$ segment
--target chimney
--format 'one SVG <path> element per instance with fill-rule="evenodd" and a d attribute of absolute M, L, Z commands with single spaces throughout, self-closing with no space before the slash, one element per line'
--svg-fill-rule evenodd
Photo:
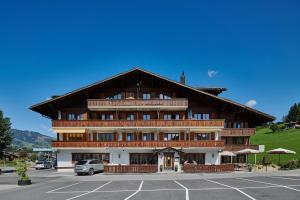
<path fill-rule="evenodd" d="M 186 83 L 185 74 L 184 76 L 184 71 L 183 71 L 180 77 L 180 82 L 181 84 L 185 84 Z"/>

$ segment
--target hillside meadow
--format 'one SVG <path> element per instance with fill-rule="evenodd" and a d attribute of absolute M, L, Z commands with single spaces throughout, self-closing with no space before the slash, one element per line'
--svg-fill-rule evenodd
<path fill-rule="evenodd" d="M 250 139 L 250 143 L 253 144 L 258 144 L 256 145 L 264 144 L 265 146 L 265 152 L 257 155 L 257 161 L 261 161 L 264 155 L 270 162 L 278 164 L 279 159 L 277 155 L 272 155 L 265 153 L 269 150 L 277 148 L 283 148 L 295 151 L 297 155 L 282 155 L 280 156 L 281 164 L 285 163 L 289 160 L 296 159 L 300 160 L 300 129 L 291 129 L 285 130 L 278 132 L 273 133 L 269 128 L 264 128 L 257 130 L 255 135 L 253 135 Z M 254 156 L 250 155 L 249 160 L 250 162 L 254 162 Z"/>

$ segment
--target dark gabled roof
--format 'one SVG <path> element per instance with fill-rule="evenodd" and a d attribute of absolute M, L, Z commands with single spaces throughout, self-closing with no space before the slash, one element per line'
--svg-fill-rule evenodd
<path fill-rule="evenodd" d="M 106 82 L 133 72 L 138 71 L 154 76 L 161 79 L 175 84 L 184 88 L 189 89 L 194 91 L 211 97 L 218 100 L 237 106 L 241 108 L 255 113 L 263 116 L 269 120 L 267 121 L 272 121 L 276 118 L 272 116 L 252 108 L 246 106 L 228 99 L 223 98 L 205 91 L 204 90 L 200 90 L 197 88 L 192 87 L 181 83 L 153 73 L 140 68 L 134 68 L 132 69 L 127 71 L 108 78 L 81 88 L 70 92 L 65 94 L 42 102 L 34 105 L 29 108 L 32 110 L 38 112 L 40 107 L 48 104 L 49 103 L 57 101 L 62 99 L 66 97 L 83 91 L 93 87 L 97 86 Z"/>
<path fill-rule="evenodd" d="M 218 95 L 224 91 L 227 91 L 227 88 L 219 87 L 193 87 L 199 90 L 203 91 L 216 95 Z"/>

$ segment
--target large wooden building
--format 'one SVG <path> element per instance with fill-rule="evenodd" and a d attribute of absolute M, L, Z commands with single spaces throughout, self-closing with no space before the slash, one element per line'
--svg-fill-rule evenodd
<path fill-rule="evenodd" d="M 51 99 L 32 106 L 31 109 L 51 119 L 53 129 L 57 134 L 57 140 L 52 142 L 53 148 L 58 150 L 58 170 L 73 168 L 75 162 L 81 159 L 97 158 L 107 163 L 105 170 L 109 172 L 130 172 L 185 171 L 189 172 L 196 171 L 223 171 L 232 169 L 231 165 L 225 164 L 229 162 L 224 152 L 235 152 L 244 148 L 258 149 L 258 146 L 249 144 L 249 137 L 255 133 L 255 127 L 264 123 L 273 121 L 274 117 L 230 100 L 222 98 L 218 95 L 227 89 L 223 88 L 197 88 L 186 85 L 184 74 L 181 75 L 179 82 L 157 75 L 139 68 L 135 68 L 131 70 L 61 96 L 56 96 Z M 234 157 L 234 162 L 245 162 L 245 156 Z"/>

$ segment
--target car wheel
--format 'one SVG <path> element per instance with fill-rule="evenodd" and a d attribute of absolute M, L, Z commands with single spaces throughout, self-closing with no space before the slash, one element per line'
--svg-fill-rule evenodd
<path fill-rule="evenodd" d="M 78 176 L 81 176 L 81 173 L 77 173 Z"/>
<path fill-rule="evenodd" d="M 91 170 L 90 168 L 88 173 L 91 177 L 94 173 L 94 169 L 91 168 Z"/>

